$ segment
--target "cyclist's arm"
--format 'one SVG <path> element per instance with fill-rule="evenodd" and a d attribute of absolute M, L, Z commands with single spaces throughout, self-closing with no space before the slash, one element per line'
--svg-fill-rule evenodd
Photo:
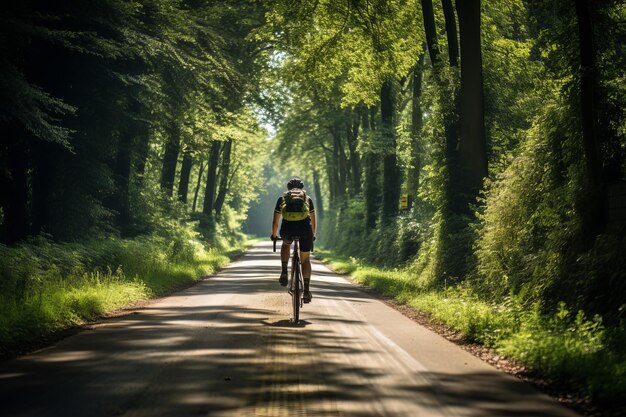
<path fill-rule="evenodd" d="M 275 211 L 273 216 L 272 231 L 272 236 L 278 236 L 278 226 L 281 214 Z"/>
<path fill-rule="evenodd" d="M 308 202 L 310 210 L 310 217 L 311 219 L 312 233 L 314 237 L 316 234 L 316 221 L 315 208 L 312 200 L 309 196 L 308 201 Z"/>
<path fill-rule="evenodd" d="M 283 197 L 279 197 L 276 203 L 273 218 L 272 228 L 272 232 L 271 236 L 277 237 L 278 235 L 278 228 L 279 222 L 281 215 L 281 207 L 283 199 Z"/>

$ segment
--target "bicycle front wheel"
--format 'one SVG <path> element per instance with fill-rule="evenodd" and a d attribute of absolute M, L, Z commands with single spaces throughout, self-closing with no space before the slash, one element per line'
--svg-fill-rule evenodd
<path fill-rule="evenodd" d="M 293 318 L 295 324 L 299 322 L 300 298 L 302 289 L 300 287 L 300 280 L 301 282 L 300 273 L 300 269 L 299 264 L 294 264 L 293 267 L 294 268 L 293 281 L 292 303 L 293 309 Z"/>

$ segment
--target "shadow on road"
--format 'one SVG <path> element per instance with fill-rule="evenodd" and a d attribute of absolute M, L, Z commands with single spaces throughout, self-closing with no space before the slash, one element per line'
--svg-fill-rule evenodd
<path fill-rule="evenodd" d="M 280 266 L 242 264 L 227 268 L 215 277 L 187 290 L 178 296 L 192 300 L 218 295 L 221 305 L 155 305 L 64 341 L 56 348 L 3 364 L 0 368 L 0 402 L 5 416 L 35 415 L 62 416 L 94 416 L 297 415 L 288 410 L 316 416 L 413 416 L 405 412 L 417 407 L 430 415 L 453 415 L 460 409 L 468 416 L 513 416 L 536 417 L 557 416 L 537 394 L 517 381 L 491 372 L 445 374 L 407 368 L 390 347 L 381 342 L 370 343 L 371 332 L 364 321 L 344 313 L 311 316 L 296 325 L 249 296 L 262 294 L 277 297 L 274 277 Z M 313 286 L 318 302 L 349 299 L 353 302 L 370 302 L 371 297 L 346 283 L 335 281 L 316 281 Z M 275 255 L 254 251 L 243 258 L 245 262 L 276 261 Z"/>

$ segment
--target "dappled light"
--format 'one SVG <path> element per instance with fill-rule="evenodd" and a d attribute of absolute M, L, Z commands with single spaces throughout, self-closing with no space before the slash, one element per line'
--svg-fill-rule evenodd
<path fill-rule="evenodd" d="M 299 415 L 568 415 L 567 411 L 526 386 L 468 358 L 424 328 L 444 335 L 502 370 L 523 378 L 584 415 L 618 417 L 626 415 L 626 104 L 626 7 L 623 0 L 222 0 L 108 0 L 88 1 L 6 0 L 0 18 L 0 356 L 0 396 L 10 402 L 10 415 Z M 298 238 L 299 252 L 279 243 L 279 255 L 271 252 L 269 240 L 287 242 Z M 386 308 L 400 310 L 420 325 Z M 280 290 L 289 283 L 293 298 Z M 311 275 L 309 249 L 315 259 Z"/>

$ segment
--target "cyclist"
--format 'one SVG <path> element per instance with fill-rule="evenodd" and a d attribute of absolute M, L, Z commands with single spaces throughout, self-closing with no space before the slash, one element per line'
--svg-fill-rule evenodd
<path fill-rule="evenodd" d="M 280 285 L 284 286 L 288 285 L 288 274 L 287 270 L 293 236 L 299 236 L 300 254 L 304 284 L 303 302 L 310 302 L 312 298 L 310 290 L 311 267 L 310 258 L 310 252 L 315 235 L 316 227 L 316 220 L 313 202 L 306 194 L 303 181 L 297 177 L 290 180 L 287 184 L 287 190 L 277 201 L 274 212 L 271 239 L 276 240 L 278 233 L 278 223 L 282 215 L 282 221 L 280 229 L 280 235 L 282 239 L 281 256 L 282 271 L 279 280 Z"/>

